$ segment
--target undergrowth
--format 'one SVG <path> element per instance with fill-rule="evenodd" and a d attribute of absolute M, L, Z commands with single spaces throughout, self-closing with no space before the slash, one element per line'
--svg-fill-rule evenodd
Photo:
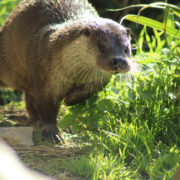
<path fill-rule="evenodd" d="M 144 54 L 143 59 L 139 56 L 140 61 L 143 65 L 143 71 L 135 73 L 133 77 L 128 77 L 114 76 L 104 91 L 93 97 L 86 102 L 69 108 L 59 125 L 65 128 L 70 127 L 85 139 L 89 139 L 92 144 L 92 148 L 88 156 L 90 164 L 96 167 L 91 175 L 90 179 L 151 179 L 170 179 L 178 166 L 180 155 L 180 128 L 179 109 L 177 97 L 179 81 L 178 71 L 180 70 L 176 60 L 166 60 L 164 56 L 161 57 L 157 54 Z M 68 162 L 72 164 L 71 169 L 73 170 L 82 168 L 83 164 Z M 90 173 L 87 167 L 87 171 L 83 171 L 85 176 Z M 81 159 L 76 162 L 84 161 Z"/>
<path fill-rule="evenodd" d="M 148 34 L 147 28 L 145 25 L 136 44 L 138 48 L 136 55 L 132 59 L 139 64 L 140 70 L 136 71 L 129 75 L 124 76 L 118 75 L 112 77 L 111 82 L 107 85 L 103 91 L 95 95 L 85 102 L 75 106 L 69 107 L 59 124 L 60 128 L 65 128 L 70 127 L 73 131 L 77 133 L 85 140 L 92 144 L 89 152 L 87 152 L 87 156 L 80 159 L 65 162 L 61 165 L 83 176 L 87 179 L 126 179 L 150 179 L 154 180 L 163 179 L 171 179 L 176 170 L 179 165 L 180 157 L 180 119 L 179 94 L 180 80 L 179 75 L 180 71 L 179 60 L 179 39 L 173 38 L 169 36 L 166 37 L 173 46 L 173 55 L 166 45 L 164 38 L 164 34 L 154 29 L 154 33 L 152 36 Z M 144 51 L 143 44 L 146 40 L 149 50 Z"/>

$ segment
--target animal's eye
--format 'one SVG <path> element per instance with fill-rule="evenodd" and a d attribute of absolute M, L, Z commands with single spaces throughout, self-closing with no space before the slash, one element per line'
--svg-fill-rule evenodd
<path fill-rule="evenodd" d="M 127 45 L 124 49 L 124 53 L 128 54 L 129 52 L 129 47 Z"/>
<path fill-rule="evenodd" d="M 126 28 L 127 36 L 130 36 L 131 30 L 128 28 Z"/>
<path fill-rule="evenodd" d="M 105 53 L 106 52 L 106 48 L 103 44 L 99 44 L 99 47 L 98 45 L 100 52 Z"/>

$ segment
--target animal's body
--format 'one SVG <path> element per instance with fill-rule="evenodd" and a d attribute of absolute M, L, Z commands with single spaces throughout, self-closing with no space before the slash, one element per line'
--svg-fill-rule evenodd
<path fill-rule="evenodd" d="M 0 86 L 9 87 L 23 91 L 25 94 L 26 107 L 29 115 L 32 120 L 41 120 L 40 128 L 44 137 L 51 137 L 52 135 L 56 138 L 58 131 L 56 127 L 56 118 L 59 107 L 59 102 L 64 100 L 67 105 L 73 105 L 87 98 L 92 94 L 102 89 L 109 80 L 112 74 L 117 73 L 126 73 L 130 68 L 129 56 L 130 58 L 130 45 L 129 30 L 109 19 L 100 18 L 94 8 L 85 0 L 22 0 L 8 18 L 0 30 Z"/>

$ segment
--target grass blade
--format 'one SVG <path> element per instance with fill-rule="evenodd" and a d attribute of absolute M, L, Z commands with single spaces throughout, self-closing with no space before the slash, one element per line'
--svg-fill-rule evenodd
<path fill-rule="evenodd" d="M 126 16 L 121 20 L 121 22 L 125 19 L 139 24 L 149 26 L 147 27 L 155 28 L 161 31 L 164 31 L 163 27 L 163 23 L 160 22 L 143 16 L 140 16 L 131 14 Z M 176 38 L 180 39 L 180 31 L 172 27 L 168 27 L 167 25 L 166 29 L 166 33 L 175 37 Z"/>

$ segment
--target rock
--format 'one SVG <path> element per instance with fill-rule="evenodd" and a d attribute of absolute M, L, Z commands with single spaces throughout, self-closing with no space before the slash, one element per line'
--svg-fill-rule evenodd
<path fill-rule="evenodd" d="M 34 144 L 32 138 L 33 127 L 0 127 L 0 137 L 6 141 L 11 145 L 16 145 L 33 146 Z"/>

